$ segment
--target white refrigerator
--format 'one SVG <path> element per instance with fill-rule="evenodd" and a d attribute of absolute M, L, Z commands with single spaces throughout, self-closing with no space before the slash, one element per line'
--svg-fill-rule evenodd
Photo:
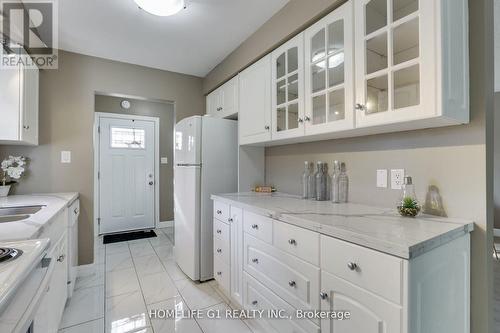
<path fill-rule="evenodd" d="M 210 198 L 211 194 L 237 192 L 238 145 L 236 121 L 214 118 L 206 116 L 195 116 L 181 120 L 175 127 L 174 150 L 174 216 L 175 254 L 176 262 L 183 272 L 193 280 L 205 281 L 213 278 L 213 204 Z"/>

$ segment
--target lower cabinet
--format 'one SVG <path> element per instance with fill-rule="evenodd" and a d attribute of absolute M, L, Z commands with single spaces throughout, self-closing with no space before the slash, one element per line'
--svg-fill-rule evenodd
<path fill-rule="evenodd" d="M 237 207 L 230 207 L 230 247 L 231 248 L 230 259 L 231 284 L 230 289 L 232 298 L 239 304 L 243 304 L 242 292 L 243 290 L 243 210 Z"/>

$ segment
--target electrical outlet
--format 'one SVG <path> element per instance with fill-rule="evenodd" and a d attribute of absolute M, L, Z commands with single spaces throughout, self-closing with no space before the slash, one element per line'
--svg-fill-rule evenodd
<path fill-rule="evenodd" d="M 387 183 L 388 173 L 387 169 L 381 169 L 377 170 L 377 188 L 386 188 L 388 187 Z"/>
<path fill-rule="evenodd" d="M 399 190 L 403 188 L 402 187 L 404 180 L 405 170 L 403 169 L 392 169 L 391 172 L 391 189 Z"/>

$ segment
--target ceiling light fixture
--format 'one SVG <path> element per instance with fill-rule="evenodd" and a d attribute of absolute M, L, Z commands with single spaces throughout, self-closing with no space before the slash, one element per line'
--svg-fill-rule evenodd
<path fill-rule="evenodd" d="M 184 8 L 185 8 L 185 0 L 134 0 L 137 5 L 142 9 L 154 15 L 161 16 L 170 16 L 176 14 Z"/>

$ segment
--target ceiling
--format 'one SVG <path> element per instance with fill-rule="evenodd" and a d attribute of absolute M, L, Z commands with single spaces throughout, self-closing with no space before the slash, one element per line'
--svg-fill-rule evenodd
<path fill-rule="evenodd" d="M 59 0 L 59 48 L 63 50 L 171 71 L 203 77 L 264 23 L 286 4 L 289 0 L 187 0 L 187 8 L 174 16 L 166 17 L 157 17 L 138 8 L 133 0 Z"/>

